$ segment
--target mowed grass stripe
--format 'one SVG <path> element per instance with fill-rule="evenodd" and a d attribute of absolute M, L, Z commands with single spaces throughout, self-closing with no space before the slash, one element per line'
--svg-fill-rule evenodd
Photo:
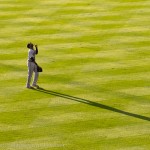
<path fill-rule="evenodd" d="M 127 115 L 99 107 L 93 106 L 88 103 L 84 103 L 84 99 L 92 102 L 103 103 L 107 106 L 143 116 L 149 116 L 149 107 L 148 103 L 149 95 L 148 90 L 149 72 L 147 68 L 149 67 L 149 58 L 148 60 L 149 51 L 148 38 L 149 34 L 147 16 L 149 14 L 148 7 L 150 3 L 147 1 L 143 2 L 137 1 L 132 2 L 116 1 L 84 1 L 79 0 L 71 1 L 67 0 L 51 1 L 39 1 L 30 2 L 29 9 L 25 10 L 28 5 L 28 2 L 16 1 L 18 5 L 12 4 L 13 8 L 0 11 L 7 14 L 5 21 L 2 25 L 7 25 L 2 32 L 2 36 L 6 39 L 5 45 L 1 45 L 1 50 L 7 47 L 7 51 L 2 53 L 7 55 L 7 60 L 1 61 L 4 67 L 8 69 L 7 71 L 2 69 L 3 73 L 0 80 L 5 80 L 2 85 L 2 95 L 0 111 L 1 140 L 0 148 L 5 149 L 13 149 L 17 150 L 22 149 L 45 149 L 43 150 L 57 149 L 148 149 L 149 145 L 147 140 L 149 124 L 146 120 Z M 45 89 L 55 91 L 61 94 L 55 95 L 48 91 L 30 91 L 25 89 L 26 75 L 25 69 L 26 61 L 24 58 L 27 49 L 23 47 L 30 39 L 39 44 L 40 53 L 37 57 L 38 62 L 43 66 L 44 70 L 40 77 L 39 82 Z M 22 55 L 20 52 L 16 55 L 20 55 L 18 60 L 14 60 L 14 54 L 18 50 L 23 50 Z M 63 93 L 69 95 L 68 99 L 63 97 Z M 13 31 L 9 38 L 5 33 L 9 33 Z M 31 8 L 33 2 L 36 2 L 36 6 Z M 4 1 L 7 3 L 10 7 L 10 1 Z M 13 12 L 17 10 L 12 16 L 9 12 Z M 10 69 L 14 65 L 18 67 Z M 21 66 L 22 71 L 18 72 Z M 0 54 L 0 59 L 4 56 Z M 76 100 L 71 97 L 76 96 Z M 138 13 L 142 10 L 142 14 Z M 18 10 L 19 5 L 21 6 Z"/>

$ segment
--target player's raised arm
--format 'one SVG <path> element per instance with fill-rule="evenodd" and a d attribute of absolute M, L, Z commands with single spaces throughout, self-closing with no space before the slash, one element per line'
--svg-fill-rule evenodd
<path fill-rule="evenodd" d="M 36 51 L 35 49 L 36 53 L 37 55 L 38 53 L 38 47 L 39 46 L 35 45 Z"/>

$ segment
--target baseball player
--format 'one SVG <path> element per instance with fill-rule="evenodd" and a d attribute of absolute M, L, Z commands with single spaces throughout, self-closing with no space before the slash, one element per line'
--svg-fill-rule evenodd
<path fill-rule="evenodd" d="M 37 84 L 39 73 L 37 70 L 37 65 L 35 61 L 35 55 L 39 54 L 38 53 L 38 47 L 39 46 L 35 45 L 35 51 L 34 49 L 34 45 L 32 43 L 28 43 L 27 46 L 28 50 L 29 48 L 28 55 L 28 59 L 27 63 L 28 69 L 28 74 L 26 86 L 28 88 L 32 88 L 34 87 L 39 88 L 39 86 Z M 33 72 L 35 73 L 34 76 L 34 78 L 32 86 L 30 86 L 30 84 Z"/>

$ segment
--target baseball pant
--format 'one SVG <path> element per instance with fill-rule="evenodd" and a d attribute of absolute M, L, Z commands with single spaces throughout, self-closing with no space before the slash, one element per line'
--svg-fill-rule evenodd
<path fill-rule="evenodd" d="M 37 65 L 33 62 L 29 62 L 28 60 L 28 73 L 27 82 L 26 86 L 29 87 L 30 87 L 30 84 L 33 72 L 34 72 L 34 77 L 33 84 L 31 85 L 36 85 L 37 83 L 38 78 L 39 74 L 39 72 L 37 72 Z"/>

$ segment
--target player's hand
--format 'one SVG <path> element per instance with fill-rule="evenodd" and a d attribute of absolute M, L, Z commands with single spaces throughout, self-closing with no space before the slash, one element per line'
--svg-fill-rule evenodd
<path fill-rule="evenodd" d="M 39 46 L 35 45 L 36 48 Z"/>

